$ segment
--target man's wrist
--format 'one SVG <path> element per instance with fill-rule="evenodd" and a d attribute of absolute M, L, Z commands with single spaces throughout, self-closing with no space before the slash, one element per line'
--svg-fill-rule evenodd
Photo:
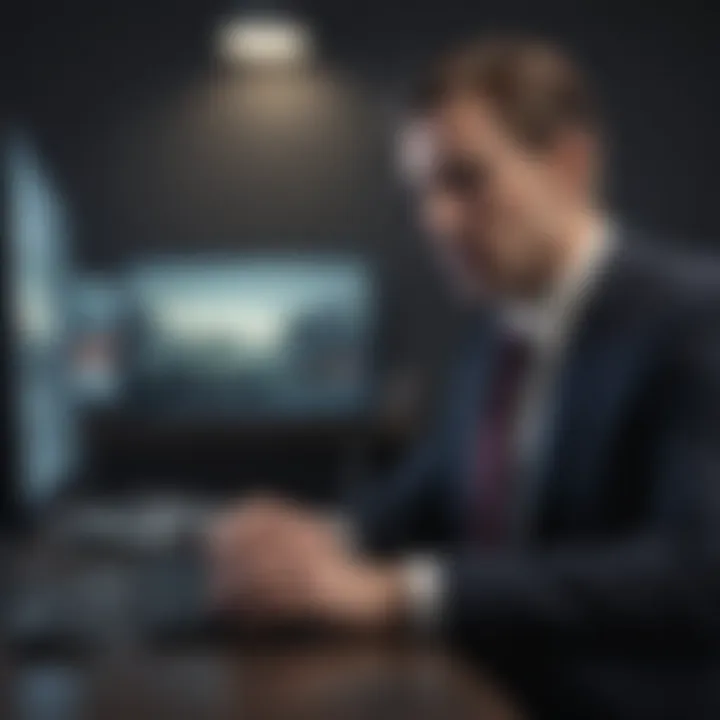
<path fill-rule="evenodd" d="M 402 565 L 372 565 L 363 571 L 361 580 L 356 592 L 352 592 L 357 601 L 351 604 L 355 606 L 355 622 L 360 628 L 385 631 L 401 628 L 406 623 L 409 612 L 407 590 Z"/>
<path fill-rule="evenodd" d="M 410 608 L 408 589 L 404 572 L 401 565 L 394 565 L 384 569 L 385 581 L 385 614 L 387 627 L 394 629 L 400 628 L 406 625 L 409 614 Z"/>
<path fill-rule="evenodd" d="M 405 629 L 420 632 L 432 631 L 440 625 L 444 588 L 443 566 L 437 558 L 417 556 L 390 565 L 378 566 L 371 568 L 368 576 L 366 601 L 368 623 L 390 630 Z"/>
<path fill-rule="evenodd" d="M 406 609 L 409 625 L 419 632 L 436 631 L 441 624 L 445 594 L 446 580 L 445 566 L 440 558 L 433 556 L 417 555 L 407 558 L 404 562 L 402 568 L 403 582 L 406 601 Z"/>

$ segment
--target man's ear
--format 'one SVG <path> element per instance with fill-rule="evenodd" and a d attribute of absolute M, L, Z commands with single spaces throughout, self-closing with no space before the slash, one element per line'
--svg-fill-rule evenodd
<path fill-rule="evenodd" d="M 593 186 L 598 174 L 598 167 L 599 151 L 597 139 L 590 134 L 581 130 L 570 130 L 563 131 L 558 139 L 554 150 L 558 168 L 560 168 L 568 188 L 574 191 L 578 190 L 582 192 L 589 191 Z"/>

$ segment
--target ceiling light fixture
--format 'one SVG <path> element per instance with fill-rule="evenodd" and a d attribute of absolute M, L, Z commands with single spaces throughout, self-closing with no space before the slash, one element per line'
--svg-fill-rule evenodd
<path fill-rule="evenodd" d="M 252 65 L 296 65 L 305 63 L 311 58 L 313 51 L 313 41 L 312 34 L 308 26 L 292 16 L 282 14 L 241 16 L 228 19 L 221 24 L 217 31 L 216 45 L 219 55 L 228 62 Z"/>

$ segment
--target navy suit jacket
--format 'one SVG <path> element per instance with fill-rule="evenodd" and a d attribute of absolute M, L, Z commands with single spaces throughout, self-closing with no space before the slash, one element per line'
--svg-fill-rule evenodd
<path fill-rule="evenodd" d="M 531 519 L 503 550 L 487 551 L 466 542 L 472 459 L 492 355 L 492 332 L 485 323 L 475 327 L 449 394 L 448 407 L 433 435 L 381 494 L 363 508 L 360 521 L 368 547 L 379 553 L 405 552 L 422 547 L 441 551 L 447 558 L 447 583 L 442 622 L 447 632 L 476 647 L 496 647 L 517 639 L 554 645 L 582 641 L 583 647 L 624 646 L 636 639 L 646 651 L 650 642 L 717 643 L 720 611 L 720 275 L 701 265 L 693 266 L 656 248 L 644 246 L 628 236 L 614 252 L 575 323 L 549 411 L 547 444 L 534 472 L 531 497 L 525 499 Z"/>

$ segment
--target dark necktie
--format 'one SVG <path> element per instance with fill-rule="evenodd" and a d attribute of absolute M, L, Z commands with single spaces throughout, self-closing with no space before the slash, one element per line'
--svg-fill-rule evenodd
<path fill-rule="evenodd" d="M 489 546 L 497 546 L 507 539 L 510 528 L 514 470 L 517 466 L 515 439 L 517 435 L 518 419 L 522 398 L 522 392 L 530 360 L 530 348 L 527 341 L 516 336 L 506 335 L 501 339 L 494 365 L 495 369 L 479 424 L 476 458 L 473 471 L 473 487 L 475 499 L 472 521 L 472 533 L 474 541 Z"/>

